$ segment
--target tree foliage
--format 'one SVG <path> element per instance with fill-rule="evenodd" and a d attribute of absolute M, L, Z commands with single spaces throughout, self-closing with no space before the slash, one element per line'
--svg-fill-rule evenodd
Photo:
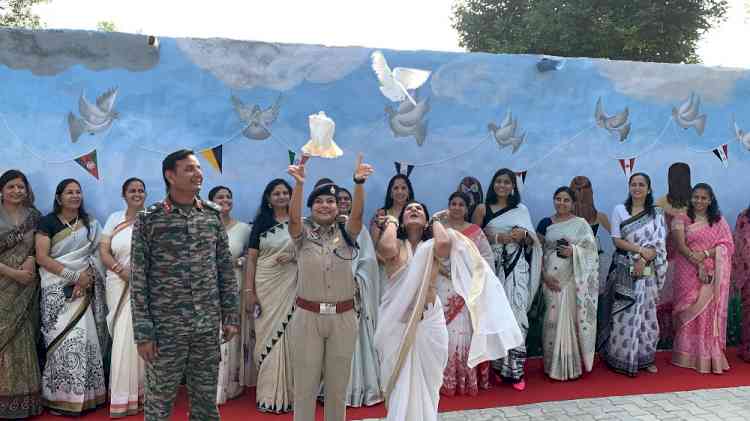
<path fill-rule="evenodd" d="M 109 32 L 113 32 L 117 31 L 115 23 L 112 21 L 99 21 L 97 24 L 97 29 L 98 31 Z"/>
<path fill-rule="evenodd" d="M 0 27 L 15 27 L 20 28 L 39 29 L 43 27 L 39 17 L 32 12 L 32 7 L 37 4 L 46 2 L 48 0 L 0 0 Z"/>
<path fill-rule="evenodd" d="M 453 9 L 453 26 L 458 32 L 460 45 L 468 50 L 498 53 L 523 53 L 677 63 L 699 61 L 696 51 L 701 35 L 714 24 L 724 19 L 728 7 L 727 0 L 458 0 Z"/>

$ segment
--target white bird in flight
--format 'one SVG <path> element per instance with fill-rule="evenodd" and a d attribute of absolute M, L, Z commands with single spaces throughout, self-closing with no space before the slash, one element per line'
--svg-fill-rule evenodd
<path fill-rule="evenodd" d="M 750 132 L 746 132 L 740 128 L 735 119 L 734 123 L 734 127 L 737 140 L 749 151 L 750 151 Z"/>
<path fill-rule="evenodd" d="M 409 92 L 411 90 L 416 90 L 427 81 L 431 73 L 430 71 L 418 69 L 398 67 L 391 70 L 382 52 L 378 51 L 374 51 L 371 56 L 372 60 L 372 67 L 377 77 L 380 84 L 380 90 L 387 99 L 396 102 L 400 102 L 407 98 L 416 107 L 416 102 Z"/>
<path fill-rule="evenodd" d="M 114 120 L 119 117 L 119 114 L 113 110 L 118 91 L 118 88 L 112 88 L 96 98 L 96 105 L 92 104 L 87 101 L 83 92 L 79 99 L 79 111 L 81 118 L 77 118 L 73 113 L 68 113 L 67 118 L 71 141 L 75 143 L 83 133 L 88 133 L 92 135 L 103 131 L 110 127 Z"/>
<path fill-rule="evenodd" d="M 700 103 L 700 97 L 693 92 L 686 101 L 681 104 L 679 108 L 673 106 L 672 113 L 675 122 L 685 130 L 693 126 L 699 135 L 703 135 L 706 123 L 707 116 L 704 114 L 699 115 Z"/>

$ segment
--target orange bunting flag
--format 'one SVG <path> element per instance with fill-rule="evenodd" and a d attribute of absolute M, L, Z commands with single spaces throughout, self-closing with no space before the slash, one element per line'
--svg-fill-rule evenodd
<path fill-rule="evenodd" d="M 632 174 L 634 169 L 636 158 L 637 157 L 631 157 L 633 158 L 618 159 L 619 163 L 625 176 L 629 178 Z"/>
<path fill-rule="evenodd" d="M 716 157 L 720 160 L 724 168 L 728 168 L 729 163 L 728 160 L 728 145 L 729 144 L 725 143 L 716 148 L 712 151 Z"/>
<path fill-rule="evenodd" d="M 92 151 L 74 159 L 75 163 L 76 162 L 90 174 L 98 180 L 99 180 L 99 168 L 97 160 L 97 150 Z"/>
<path fill-rule="evenodd" d="M 213 148 L 207 149 L 200 151 L 201 155 L 207 160 L 212 167 L 220 173 L 222 173 L 222 151 L 223 145 L 218 146 Z"/>

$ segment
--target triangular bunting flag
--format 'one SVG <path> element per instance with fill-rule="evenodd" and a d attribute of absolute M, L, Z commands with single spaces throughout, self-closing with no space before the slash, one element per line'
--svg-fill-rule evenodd
<path fill-rule="evenodd" d="M 622 169 L 625 176 L 629 178 L 632 174 L 634 169 L 636 158 L 637 157 L 631 157 L 633 158 L 618 159 L 619 163 Z"/>
<path fill-rule="evenodd" d="M 223 145 L 220 145 L 213 148 L 209 149 L 202 150 L 200 153 L 209 163 L 212 167 L 222 173 L 222 151 Z"/>
<path fill-rule="evenodd" d="M 294 165 L 296 156 L 296 154 L 294 151 L 290 150 L 288 150 L 289 161 L 290 165 Z"/>
<path fill-rule="evenodd" d="M 399 161 L 394 162 L 394 163 L 396 171 L 397 174 L 401 174 L 406 176 L 408 179 L 414 168 L 414 164 L 408 164 L 407 162 Z"/>
<path fill-rule="evenodd" d="M 724 168 L 728 168 L 728 145 L 729 144 L 725 143 L 718 147 L 714 149 L 713 148 L 713 152 L 720 160 Z"/>
<path fill-rule="evenodd" d="M 521 171 L 515 171 L 516 177 L 516 182 L 520 191 L 525 187 L 525 182 L 528 170 L 525 170 Z"/>
<path fill-rule="evenodd" d="M 97 152 L 98 151 L 94 150 L 90 152 L 75 159 L 75 161 L 89 173 L 98 180 L 99 178 L 99 170 L 97 158 Z"/>

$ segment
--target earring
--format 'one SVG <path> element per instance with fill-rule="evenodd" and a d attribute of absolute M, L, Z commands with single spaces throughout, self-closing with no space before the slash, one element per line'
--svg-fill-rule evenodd
<path fill-rule="evenodd" d="M 267 208 L 272 208 L 272 206 L 269 202 L 267 206 L 269 207 Z"/>

